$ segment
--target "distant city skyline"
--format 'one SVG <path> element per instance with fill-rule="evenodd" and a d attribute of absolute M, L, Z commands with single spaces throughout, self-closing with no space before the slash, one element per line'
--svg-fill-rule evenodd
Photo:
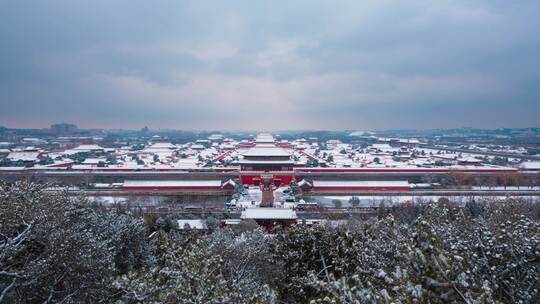
<path fill-rule="evenodd" d="M 538 34 L 540 2 L 531 0 L 516 2 L 494 0 L 466 1 L 292 1 L 283 3 L 246 1 L 161 1 L 94 1 L 48 0 L 42 1 L 8 0 L 3 2 L 0 14 L 0 126 L 16 128 L 46 128 L 55 123 L 65 122 L 76 124 L 79 128 L 132 129 L 219 130 L 375 130 L 402 129 L 540 127 L 540 38 Z"/>
<path fill-rule="evenodd" d="M 341 128 L 331 129 L 317 128 L 295 129 L 284 129 L 280 128 L 268 129 L 258 129 L 254 128 L 250 129 L 231 129 L 205 128 L 201 129 L 179 128 L 151 128 L 147 125 L 140 128 L 136 127 L 129 128 L 121 127 L 115 127 L 111 128 L 103 127 L 80 127 L 73 123 L 59 122 L 61 123 L 54 123 L 48 126 L 19 127 L 15 127 L 0 125 L 0 128 L 19 130 L 50 130 L 57 133 L 67 132 L 72 133 L 82 132 L 92 130 L 115 131 L 139 131 L 159 133 L 160 132 L 174 132 L 178 131 L 193 132 L 202 132 L 219 134 L 222 133 L 250 133 L 254 135 L 261 133 L 277 134 L 284 133 L 311 132 L 347 132 L 356 133 L 375 134 L 379 132 L 408 131 L 415 131 L 419 132 L 430 131 L 435 131 L 439 130 L 444 131 L 460 130 L 464 132 L 468 130 L 490 131 L 507 130 L 540 130 L 540 126 L 516 127 L 507 127 L 489 128 L 465 126 L 442 128 L 374 128 L 370 129 L 366 128 Z"/>

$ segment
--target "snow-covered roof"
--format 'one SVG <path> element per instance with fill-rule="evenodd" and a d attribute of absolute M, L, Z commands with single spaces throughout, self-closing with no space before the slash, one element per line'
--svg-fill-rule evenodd
<path fill-rule="evenodd" d="M 223 186 L 228 185 L 230 184 L 231 186 L 236 187 L 236 182 L 234 180 L 230 179 L 224 183 Z"/>
<path fill-rule="evenodd" d="M 291 209 L 281 208 L 249 208 L 242 211 L 241 219 L 298 219 L 295 211 Z"/>
<path fill-rule="evenodd" d="M 186 180 L 164 181 L 153 181 L 149 180 L 143 181 L 129 180 L 124 181 L 124 187 L 221 187 L 221 180 Z"/>
<path fill-rule="evenodd" d="M 23 171 L 27 169 L 24 167 L 0 167 L 0 171 Z"/>
<path fill-rule="evenodd" d="M 528 162 L 524 162 L 519 165 L 519 168 L 526 170 L 540 170 L 540 161 L 526 161 Z"/>
<path fill-rule="evenodd" d="M 253 165 L 257 164 L 272 165 L 293 165 L 295 162 L 292 160 L 249 160 L 243 159 L 239 161 L 240 164 L 245 165 Z"/>
<path fill-rule="evenodd" d="M 328 220 L 326 219 L 297 219 L 297 224 L 304 224 L 309 225 L 320 224 L 324 224 L 328 222 Z"/>
<path fill-rule="evenodd" d="M 302 179 L 299 183 L 298 181 L 298 186 L 300 186 L 300 187 L 305 185 L 310 186 L 312 185 L 307 181 L 304 179 Z"/>
<path fill-rule="evenodd" d="M 409 187 L 408 181 L 319 181 L 313 180 L 313 187 Z"/>
<path fill-rule="evenodd" d="M 8 154 L 7 159 L 14 161 L 37 161 L 39 158 L 40 152 L 12 152 Z"/>
<path fill-rule="evenodd" d="M 403 138 L 405 139 L 401 138 L 403 139 L 399 139 L 400 144 L 401 143 L 418 144 L 419 144 L 419 140 L 414 138 Z"/>
<path fill-rule="evenodd" d="M 224 149 L 234 149 L 235 147 L 234 145 L 230 144 L 225 144 L 221 145 L 221 148 Z"/>
<path fill-rule="evenodd" d="M 433 157 L 436 158 L 448 160 L 454 160 L 460 157 L 459 156 L 458 154 L 434 154 Z"/>
<path fill-rule="evenodd" d="M 105 164 L 106 160 L 107 159 L 101 158 L 88 158 L 84 160 L 82 164 L 98 164 L 100 162 L 104 162 Z"/>
<path fill-rule="evenodd" d="M 221 140 L 225 137 L 221 134 L 213 134 L 207 137 L 209 138 L 207 139 L 212 140 Z"/>
<path fill-rule="evenodd" d="M 190 229 L 203 230 L 208 228 L 204 220 L 200 219 L 180 219 L 182 220 L 177 220 L 178 228 L 179 229 L 183 230 L 187 228 L 188 225 Z"/>
<path fill-rule="evenodd" d="M 275 141 L 274 137 L 270 134 L 262 133 L 264 134 L 259 134 L 255 140 L 256 143 L 272 143 Z"/>
<path fill-rule="evenodd" d="M 385 149 L 390 148 L 392 147 L 388 144 L 373 144 L 370 146 L 376 149 Z"/>
<path fill-rule="evenodd" d="M 99 150 L 103 150 L 103 147 L 102 147 L 98 145 L 79 145 L 79 146 L 72 149 L 72 150 L 87 151 Z"/>
<path fill-rule="evenodd" d="M 76 164 L 71 167 L 74 170 L 90 170 L 95 169 L 95 166 L 86 164 Z"/>
<path fill-rule="evenodd" d="M 459 162 L 468 162 L 477 163 L 482 161 L 478 159 L 473 157 L 463 157 L 458 159 Z"/>
<path fill-rule="evenodd" d="M 272 148 L 277 146 L 273 143 L 257 143 L 256 142 L 255 147 L 260 148 Z"/>
<path fill-rule="evenodd" d="M 176 147 L 175 145 L 169 142 L 157 142 L 159 143 L 155 143 L 148 147 L 147 149 L 175 149 Z"/>
<path fill-rule="evenodd" d="M 243 156 L 248 157 L 260 157 L 264 156 L 279 157 L 290 157 L 291 153 L 282 148 L 275 147 L 267 148 L 254 147 L 254 148 L 249 149 L 247 152 L 243 153 Z"/>

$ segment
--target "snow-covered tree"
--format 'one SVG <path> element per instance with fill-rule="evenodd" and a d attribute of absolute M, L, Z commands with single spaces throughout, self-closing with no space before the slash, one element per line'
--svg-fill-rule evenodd
<path fill-rule="evenodd" d="M 268 236 L 258 229 L 238 236 L 229 230 L 219 230 L 212 234 L 195 239 L 188 242 L 181 241 L 173 234 L 167 234 L 160 231 L 156 245 L 156 263 L 150 267 L 129 273 L 118 278 L 114 286 L 121 291 L 122 300 L 130 302 L 155 303 L 274 303 L 277 295 L 264 283 L 270 280 L 275 270 L 268 261 L 267 240 Z"/>
<path fill-rule="evenodd" d="M 353 219 L 342 225 L 297 226 L 276 230 L 270 235 L 258 228 L 255 221 L 247 221 L 234 228 L 219 228 L 217 220 L 209 219 L 207 223 L 215 222 L 214 229 L 204 232 L 176 230 L 164 218 L 144 221 L 125 211 L 100 209 L 81 198 L 71 198 L 63 193 L 47 193 L 42 185 L 21 182 L 11 185 L 0 183 L 0 303 L 319 303 L 538 303 L 540 298 L 540 205 L 509 199 L 504 202 L 453 204 L 448 201 L 418 206 L 397 206 L 390 204 L 375 217 Z"/>
<path fill-rule="evenodd" d="M 111 212 L 106 213 L 90 208 L 88 203 L 81 199 L 70 199 L 65 193 L 55 194 L 45 193 L 44 186 L 23 182 L 19 182 L 12 185 L 0 184 L 0 217 L 2 221 L 0 228 L 0 303 L 46 303 L 69 302 L 73 303 L 102 301 L 111 295 L 110 283 L 114 275 L 141 266 L 145 261 L 145 227 L 142 221 L 123 215 Z"/>
<path fill-rule="evenodd" d="M 307 269 L 311 288 L 315 289 L 313 300 L 323 303 L 354 303 L 377 302 L 383 303 L 444 302 L 475 303 L 535 303 L 539 300 L 540 276 L 540 236 L 538 223 L 522 215 L 497 224 L 496 215 L 486 218 L 469 216 L 460 208 L 436 207 L 432 206 L 411 225 L 396 222 L 391 215 L 364 227 L 362 233 L 358 233 L 362 227 L 336 229 L 334 238 L 324 238 L 338 242 L 329 245 L 338 249 L 333 252 L 329 250 L 326 259 L 330 275 L 324 275 L 321 264 L 313 269 Z M 339 248 L 345 248 L 342 255 Z"/>

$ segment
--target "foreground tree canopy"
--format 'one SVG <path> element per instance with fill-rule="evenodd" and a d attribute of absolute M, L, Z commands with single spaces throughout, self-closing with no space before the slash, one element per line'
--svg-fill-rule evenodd
<path fill-rule="evenodd" d="M 178 231 L 163 224 L 163 220 L 147 222 L 126 212 L 99 209 L 83 199 L 73 199 L 64 194 L 45 193 L 41 185 L 18 183 L 13 185 L 0 184 L 0 303 L 536 303 L 540 302 L 540 209 L 537 205 L 511 201 L 486 205 L 470 204 L 460 207 L 447 205 L 395 208 L 370 219 L 354 220 L 338 227 L 322 226 L 315 227 L 297 226 L 285 231 L 278 230 L 271 236 L 250 224 L 235 229 L 219 228 L 205 234 Z"/>

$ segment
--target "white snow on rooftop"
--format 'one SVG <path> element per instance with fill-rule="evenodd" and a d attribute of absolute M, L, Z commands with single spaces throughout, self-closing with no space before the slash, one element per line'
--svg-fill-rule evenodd
<path fill-rule="evenodd" d="M 256 147 L 249 149 L 247 152 L 243 153 L 243 156 L 248 157 L 271 156 L 274 157 L 290 157 L 291 153 L 282 148 L 275 147 L 271 148 L 261 148 Z"/>
<path fill-rule="evenodd" d="M 409 187 L 409 183 L 406 181 L 319 181 L 313 180 L 313 187 Z"/>
<path fill-rule="evenodd" d="M 14 161 L 37 161 L 40 154 L 40 152 L 12 152 L 8 154 L 7 159 Z"/>
<path fill-rule="evenodd" d="M 171 149 L 175 149 L 176 147 L 176 146 L 169 142 L 157 142 L 159 143 L 155 143 L 148 147 L 147 150 L 158 150 Z"/>
<path fill-rule="evenodd" d="M 540 161 L 528 161 L 520 164 L 519 166 L 521 169 L 530 170 L 540 170 Z"/>
<path fill-rule="evenodd" d="M 79 146 L 72 149 L 73 150 L 89 151 L 96 150 L 103 150 L 103 147 L 102 147 L 98 145 L 79 145 Z"/>
<path fill-rule="evenodd" d="M 296 213 L 293 209 L 279 208 L 248 208 L 243 211 L 241 215 L 241 219 L 296 219 L 297 217 Z"/>
<path fill-rule="evenodd" d="M 181 180 L 175 181 L 140 181 L 128 180 L 124 182 L 124 187 L 221 187 L 221 180 L 185 180 L 179 181 Z"/>
<path fill-rule="evenodd" d="M 265 161 L 259 160 L 249 160 L 243 159 L 238 162 L 243 165 L 258 164 L 277 165 L 283 164 L 284 165 L 291 165 L 295 163 L 293 160 L 263 160 Z"/>
<path fill-rule="evenodd" d="M 207 228 L 206 224 L 203 220 L 199 219 L 180 219 L 182 220 L 177 220 L 178 228 L 182 230 L 186 229 L 189 225 L 189 229 L 203 230 Z"/>
<path fill-rule="evenodd" d="M 270 134 L 264 133 L 257 135 L 255 142 L 258 143 L 272 143 L 275 141 L 274 137 Z"/>

